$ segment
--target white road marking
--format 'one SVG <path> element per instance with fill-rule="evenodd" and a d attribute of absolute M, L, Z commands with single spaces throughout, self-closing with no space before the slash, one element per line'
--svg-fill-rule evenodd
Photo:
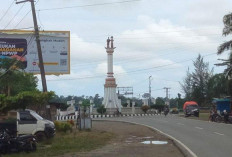
<path fill-rule="evenodd" d="M 185 125 L 182 123 L 176 123 L 179 125 Z"/>
<path fill-rule="evenodd" d="M 196 127 L 195 128 L 202 130 L 204 128 Z"/>
<path fill-rule="evenodd" d="M 219 132 L 214 132 L 215 134 L 223 136 L 225 134 L 217 133 Z"/>

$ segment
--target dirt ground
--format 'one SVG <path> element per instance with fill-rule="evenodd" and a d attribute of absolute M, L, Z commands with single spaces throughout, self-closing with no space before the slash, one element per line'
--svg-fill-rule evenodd
<path fill-rule="evenodd" d="M 109 144 L 101 148 L 88 152 L 81 153 L 75 154 L 70 155 L 70 157 L 124 157 L 182 157 L 183 155 L 171 140 L 160 134 L 155 131 L 143 126 L 126 123 L 118 122 L 95 121 L 93 121 L 93 131 L 102 131 L 111 132 L 116 135 L 114 139 L 109 142 Z M 155 144 L 151 144 L 150 141 L 166 141 L 169 143 L 159 145 Z M 144 141 L 148 141 L 149 144 L 143 144 Z"/>

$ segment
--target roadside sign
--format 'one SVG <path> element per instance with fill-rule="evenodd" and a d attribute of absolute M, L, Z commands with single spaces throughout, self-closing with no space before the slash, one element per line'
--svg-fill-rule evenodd
<path fill-rule="evenodd" d="M 15 58 L 23 62 L 26 66 L 25 72 L 36 74 L 40 74 L 39 63 L 37 48 L 35 36 L 33 31 L 29 31 L 7 30 L 0 30 L 0 58 Z M 40 39 L 43 57 L 44 62 L 45 74 L 49 75 L 56 74 L 54 75 L 66 74 L 70 74 L 70 31 L 40 31 Z"/>

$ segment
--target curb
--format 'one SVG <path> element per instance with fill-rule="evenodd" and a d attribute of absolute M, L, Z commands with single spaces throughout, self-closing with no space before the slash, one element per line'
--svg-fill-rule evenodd
<path fill-rule="evenodd" d="M 158 129 L 144 124 L 140 124 L 135 122 L 131 122 L 119 120 L 108 120 L 104 119 L 104 120 L 97 119 L 93 119 L 93 121 L 104 121 L 119 122 L 129 123 L 139 125 L 144 126 L 156 131 L 165 136 L 171 139 L 172 141 L 173 139 L 173 142 L 184 156 L 185 157 L 197 157 L 197 155 L 193 152 L 185 145 L 180 141 L 170 135 L 167 134 L 163 132 Z"/>

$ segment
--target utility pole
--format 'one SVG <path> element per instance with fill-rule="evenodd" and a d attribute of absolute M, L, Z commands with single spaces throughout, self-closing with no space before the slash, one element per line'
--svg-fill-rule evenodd
<path fill-rule="evenodd" d="M 166 90 L 166 104 L 169 105 L 169 104 L 167 104 L 169 102 L 169 89 L 172 89 L 170 88 L 166 87 L 162 88 Z"/>
<path fill-rule="evenodd" d="M 33 19 L 34 25 L 35 36 L 36 38 L 37 48 L 39 61 L 39 65 L 41 76 L 43 91 L 43 92 L 47 92 L 47 87 L 45 73 L 43 59 L 41 46 L 40 42 L 39 31 L 37 22 L 37 18 L 36 16 L 34 0 L 22 0 L 24 1 L 16 2 L 16 4 L 28 2 L 31 2 L 31 7 Z M 51 119 L 50 105 L 47 104 L 46 107 L 46 115 L 48 119 Z"/>
<path fill-rule="evenodd" d="M 152 76 L 149 76 L 149 98 L 148 105 L 151 106 L 151 80 Z"/>
<path fill-rule="evenodd" d="M 169 95 L 169 89 L 172 89 L 170 88 L 166 87 L 162 88 L 166 90 L 166 98 L 169 98 L 170 93 Z"/>

